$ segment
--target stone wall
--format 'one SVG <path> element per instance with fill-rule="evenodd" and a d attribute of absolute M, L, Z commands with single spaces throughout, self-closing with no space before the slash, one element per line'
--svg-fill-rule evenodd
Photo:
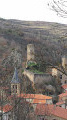
<path fill-rule="evenodd" d="M 27 70 L 24 70 L 23 74 L 27 76 L 30 80 L 30 81 L 34 82 L 34 74 L 31 72 Z"/>
<path fill-rule="evenodd" d="M 23 74 L 27 76 L 33 83 L 36 83 L 45 82 L 43 81 L 48 82 L 52 80 L 52 76 L 51 75 L 46 73 L 44 74 L 38 74 L 31 72 L 27 70 L 26 71 L 25 69 Z"/>
<path fill-rule="evenodd" d="M 62 59 L 62 65 L 64 69 L 67 65 L 67 56 L 63 56 Z"/>
<path fill-rule="evenodd" d="M 67 77 L 64 73 L 62 76 L 61 83 L 63 84 L 67 84 Z"/>
<path fill-rule="evenodd" d="M 28 44 L 27 47 L 27 62 L 30 61 L 34 61 L 34 53 L 35 55 L 34 49 L 34 45 L 32 44 Z"/>
<path fill-rule="evenodd" d="M 67 76 L 60 71 L 55 68 L 52 68 L 52 76 L 57 76 L 59 80 L 60 78 L 62 85 L 65 84 L 67 84 Z M 60 68 L 59 67 L 59 69 L 60 69 Z"/>
<path fill-rule="evenodd" d="M 46 73 L 44 74 L 34 74 L 34 83 L 37 83 L 40 82 L 38 83 L 43 82 L 45 81 L 46 82 L 50 82 L 52 80 L 52 76 L 50 74 Z"/>
<path fill-rule="evenodd" d="M 11 84 L 11 95 L 15 94 L 19 95 L 20 93 L 20 83 L 16 84 Z"/>

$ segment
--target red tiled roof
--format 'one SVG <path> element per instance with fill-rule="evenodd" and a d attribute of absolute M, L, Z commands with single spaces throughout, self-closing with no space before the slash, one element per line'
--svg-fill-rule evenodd
<path fill-rule="evenodd" d="M 40 94 L 35 94 L 35 98 L 40 99 L 52 99 L 52 97 Z"/>
<path fill-rule="evenodd" d="M 65 104 L 65 101 L 59 101 L 61 102 L 57 102 L 56 105 L 60 105 Z"/>
<path fill-rule="evenodd" d="M 62 97 L 63 97 L 67 96 L 67 92 L 63 93 L 57 96 Z"/>
<path fill-rule="evenodd" d="M 61 88 L 66 89 L 67 88 L 67 84 L 61 86 L 63 87 Z"/>
<path fill-rule="evenodd" d="M 37 104 L 41 103 L 45 104 L 46 102 L 46 100 L 42 100 L 34 99 L 33 102 L 33 104 Z"/>
<path fill-rule="evenodd" d="M 48 99 L 52 99 L 52 97 L 40 94 L 22 94 L 24 93 L 21 94 L 17 97 L 20 97 L 32 99 L 40 99 L 44 100 Z"/>
<path fill-rule="evenodd" d="M 24 98 L 28 98 L 33 99 L 35 96 L 35 94 L 25 94 L 21 93 L 18 97 Z"/>
<path fill-rule="evenodd" d="M 49 105 L 41 104 L 37 104 L 35 112 L 36 115 L 48 115 L 46 116 L 52 115 L 62 118 L 66 119 L 67 120 L 67 109 L 62 108 L 57 106 L 57 107 L 53 105 Z"/>
<path fill-rule="evenodd" d="M 27 99 L 33 99 L 32 103 L 33 101 L 33 105 L 34 104 L 42 103 L 45 104 L 47 99 L 49 100 L 53 98 L 52 97 L 40 94 L 24 94 L 22 93 L 18 96 L 15 97 L 19 97 Z M 13 95 L 12 95 L 8 97 L 9 100 L 13 98 Z"/>
<path fill-rule="evenodd" d="M 3 112 L 8 112 L 14 107 L 8 104 L 4 106 L 3 107 Z M 0 107 L 0 111 L 2 109 L 1 105 Z"/>

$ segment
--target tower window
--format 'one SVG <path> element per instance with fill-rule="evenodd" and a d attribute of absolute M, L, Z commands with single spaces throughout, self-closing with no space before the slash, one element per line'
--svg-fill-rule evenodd
<path fill-rule="evenodd" d="M 16 88 L 17 90 L 17 86 L 16 84 Z"/>
<path fill-rule="evenodd" d="M 17 94 L 17 85 L 15 86 L 16 92 Z"/>
<path fill-rule="evenodd" d="M 14 86 L 13 84 L 13 88 L 14 90 Z"/>
<path fill-rule="evenodd" d="M 62 75 L 60 75 L 60 79 L 62 79 Z"/>

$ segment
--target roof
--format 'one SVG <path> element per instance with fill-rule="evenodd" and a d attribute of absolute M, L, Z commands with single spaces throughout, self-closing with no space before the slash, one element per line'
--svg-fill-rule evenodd
<path fill-rule="evenodd" d="M 44 100 L 34 99 L 33 102 L 33 104 L 38 104 L 40 103 L 45 104 L 46 102 L 46 100 Z"/>
<path fill-rule="evenodd" d="M 14 107 L 8 104 L 4 106 L 3 107 L 3 112 L 8 112 Z M 2 108 L 0 105 L 0 112 Z"/>
<path fill-rule="evenodd" d="M 63 97 L 67 96 L 67 92 L 63 93 L 57 96 L 62 97 Z"/>
<path fill-rule="evenodd" d="M 67 89 L 67 84 L 65 84 L 63 85 L 62 86 L 63 89 Z"/>
<path fill-rule="evenodd" d="M 46 102 L 46 100 L 48 100 L 52 99 L 52 97 L 41 94 L 22 94 L 20 95 L 19 96 L 19 97 L 29 99 L 33 99 L 32 103 L 35 104 L 41 103 L 45 104 Z"/>
<path fill-rule="evenodd" d="M 20 83 L 20 81 L 18 77 L 18 73 L 16 67 L 14 73 L 11 83 Z"/>
<path fill-rule="evenodd" d="M 61 102 L 57 102 L 56 105 L 60 105 L 65 104 L 65 101 L 59 101 Z"/>
<path fill-rule="evenodd" d="M 44 104 L 37 104 L 35 112 L 36 115 L 48 115 L 46 116 L 52 115 L 62 118 L 66 119 L 67 120 L 67 109 L 62 108 L 58 106 L 52 105 L 48 104 L 50 105 Z"/>
<path fill-rule="evenodd" d="M 52 99 L 52 97 L 41 94 L 24 94 L 22 93 L 18 96 L 20 97 L 33 99 L 42 99 L 40 100 Z"/>

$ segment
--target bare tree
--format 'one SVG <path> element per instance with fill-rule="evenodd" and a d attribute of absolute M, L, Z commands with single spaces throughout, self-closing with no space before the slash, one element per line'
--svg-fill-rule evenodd
<path fill-rule="evenodd" d="M 49 6 L 51 10 L 55 11 L 57 14 L 57 15 L 62 17 L 67 18 L 67 0 L 52 0 L 52 2 L 48 3 L 48 7 Z"/>

